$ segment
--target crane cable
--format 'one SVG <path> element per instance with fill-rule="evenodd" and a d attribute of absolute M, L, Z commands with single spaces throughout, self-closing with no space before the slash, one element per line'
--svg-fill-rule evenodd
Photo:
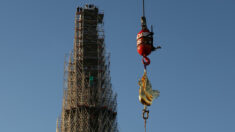
<path fill-rule="evenodd" d="M 146 132 L 146 131 L 147 127 L 146 129 L 147 121 L 147 120 L 149 116 L 149 110 L 147 110 L 147 106 L 145 105 L 144 104 L 144 108 L 142 112 L 142 116 L 144 120 L 144 122 L 145 132 Z M 150 64 L 150 59 L 147 57 L 143 57 L 142 61 L 144 65 L 144 69 L 146 70 L 146 66 Z M 142 0 L 142 8 L 143 14 L 142 18 L 145 18 L 145 2 L 146 1 Z"/>
<path fill-rule="evenodd" d="M 144 122 L 145 132 L 146 132 L 147 118 L 148 120 L 149 114 L 149 110 L 147 110 L 147 106 L 145 104 L 142 115 L 144 120 Z"/>
<path fill-rule="evenodd" d="M 145 9 L 144 0 L 141 2 L 143 2 L 142 6 L 143 4 L 143 16 L 145 16 Z"/>

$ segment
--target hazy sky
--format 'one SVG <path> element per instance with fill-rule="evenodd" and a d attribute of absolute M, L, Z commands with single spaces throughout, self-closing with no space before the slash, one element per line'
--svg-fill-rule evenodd
<path fill-rule="evenodd" d="M 64 55 L 73 49 L 74 19 L 76 7 L 86 3 L 94 3 L 106 14 L 104 18 L 107 50 L 111 52 L 111 74 L 114 91 L 118 93 L 118 125 L 120 132 L 144 132 L 144 122 L 141 114 L 143 106 L 138 102 L 138 79 L 143 75 L 143 66 L 141 62 L 141 58 L 136 51 L 136 34 L 140 31 L 141 0 L 86 0 L 82 1 L 72 0 L 0 0 L 0 132 L 53 132 L 56 128 L 56 119 L 60 114 L 62 106 L 63 86 L 63 75 Z M 150 55 L 151 64 L 148 68 L 148 74 L 153 87 L 161 92 L 159 98 L 155 100 L 150 108 L 150 116 L 147 126 L 149 132 L 235 132 L 235 114 L 235 31 L 235 0 L 146 0 L 146 13 L 148 25 L 153 24 L 155 33 L 154 38 L 155 45 L 160 45 L 164 48 Z"/>

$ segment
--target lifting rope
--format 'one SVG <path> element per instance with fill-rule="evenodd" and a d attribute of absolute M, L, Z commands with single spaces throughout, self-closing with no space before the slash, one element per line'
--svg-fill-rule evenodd
<path fill-rule="evenodd" d="M 147 118 L 148 120 L 149 114 L 149 110 L 147 110 L 147 106 L 144 106 L 143 113 L 142 114 L 144 121 L 145 132 L 146 132 Z"/>
<path fill-rule="evenodd" d="M 145 16 L 145 9 L 144 0 L 141 2 L 143 2 L 142 6 L 143 4 L 143 16 Z"/>
<path fill-rule="evenodd" d="M 144 104 L 144 109 L 142 111 L 142 116 L 144 120 L 144 122 L 145 132 L 146 132 L 147 128 L 147 120 L 149 116 L 149 110 L 147 110 L 147 106 L 145 105 Z M 142 61 L 142 63 L 144 64 L 144 68 L 146 71 L 146 67 L 150 64 L 150 60 L 147 56 L 143 56 Z M 143 10 L 143 16 L 142 16 L 144 19 L 145 15 L 145 2 L 146 1 L 142 0 Z M 144 22 L 142 24 L 146 22 L 144 20 Z"/>

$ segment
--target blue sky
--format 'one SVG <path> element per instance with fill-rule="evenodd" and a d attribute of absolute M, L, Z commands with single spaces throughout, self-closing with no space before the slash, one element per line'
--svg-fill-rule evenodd
<path fill-rule="evenodd" d="M 64 55 L 73 49 L 74 19 L 76 8 L 84 3 L 95 3 L 105 14 L 105 29 L 107 50 L 111 52 L 111 73 L 113 88 L 118 94 L 118 124 L 121 132 L 144 132 L 144 124 L 141 113 L 143 107 L 138 101 L 138 79 L 143 75 L 143 66 L 141 62 L 141 58 L 136 51 L 136 34 L 140 31 L 141 0 L 86 0 L 82 1 L 70 0 L 0 0 L 0 104 L 0 132 L 50 132 L 56 130 L 56 120 L 61 111 L 62 96 Z M 150 117 L 147 125 L 148 131 L 171 132 L 234 132 L 235 114 L 235 58 L 235 16 L 235 0 L 146 0 L 146 14 L 148 25 L 153 24 L 155 33 L 154 39 L 155 43 L 164 47 L 158 52 L 150 54 L 151 64 L 148 68 L 148 74 L 154 89 L 161 91 L 159 99 L 155 100 L 150 108 Z"/>

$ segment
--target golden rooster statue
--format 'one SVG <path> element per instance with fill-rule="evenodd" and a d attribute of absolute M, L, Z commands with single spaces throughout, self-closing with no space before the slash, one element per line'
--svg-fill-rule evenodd
<path fill-rule="evenodd" d="M 157 90 L 152 90 L 152 87 L 150 82 L 147 76 L 147 74 L 146 70 L 144 70 L 144 74 L 141 79 L 140 79 L 138 83 L 140 87 L 139 90 L 139 100 L 142 104 L 146 106 L 150 106 L 151 105 L 153 100 L 159 96 L 160 92 Z"/>

